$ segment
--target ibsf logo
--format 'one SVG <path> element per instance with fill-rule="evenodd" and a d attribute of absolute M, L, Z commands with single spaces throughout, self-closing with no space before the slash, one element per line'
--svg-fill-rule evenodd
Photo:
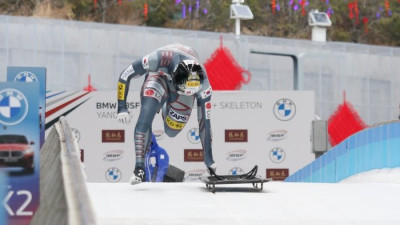
<path fill-rule="evenodd" d="M 285 159 L 286 154 L 284 150 L 283 149 L 279 147 L 276 147 L 274 148 L 270 151 L 269 156 L 271 160 L 272 161 L 276 163 L 280 163 L 284 161 Z"/>
<path fill-rule="evenodd" d="M 106 175 L 106 180 L 110 182 L 117 182 L 122 178 L 122 174 L 120 170 L 119 169 L 115 167 L 113 167 L 109 168 L 106 172 L 105 177 Z"/>
<path fill-rule="evenodd" d="M 21 122 L 26 116 L 28 112 L 28 103 L 27 99 L 20 91 L 13 89 L 4 89 L 0 91 L 0 122 L 4 124 L 5 125 L 15 125 Z"/>
<path fill-rule="evenodd" d="M 246 156 L 247 151 L 245 150 L 236 150 L 234 151 L 229 152 L 228 151 L 226 160 L 231 161 L 236 161 L 244 159 Z"/>
<path fill-rule="evenodd" d="M 109 151 L 103 154 L 103 160 L 106 161 L 115 161 L 120 159 L 123 158 L 123 151 L 121 150 L 111 150 L 113 151 Z"/>
<path fill-rule="evenodd" d="M 274 113 L 277 119 L 278 119 L 282 121 L 286 121 L 290 120 L 295 116 L 296 112 L 296 106 L 292 100 L 285 98 L 278 100 L 274 105 Z"/>
<path fill-rule="evenodd" d="M 28 83 L 33 82 L 39 82 L 38 79 L 34 73 L 27 71 L 25 71 L 20 73 L 14 78 L 14 82 L 18 81 L 19 82 L 24 82 Z"/>
<path fill-rule="evenodd" d="M 197 128 L 193 128 L 188 131 L 187 136 L 188 139 L 191 143 L 196 144 L 200 142 L 200 140 L 199 129 Z"/>

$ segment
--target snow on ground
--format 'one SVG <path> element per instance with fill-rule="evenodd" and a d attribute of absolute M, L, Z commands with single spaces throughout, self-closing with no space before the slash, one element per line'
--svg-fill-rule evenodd
<path fill-rule="evenodd" d="M 99 225 L 126 225 L 135 224 L 142 225 L 239 225 L 263 225 L 267 224 L 276 225 L 321 225 L 375 225 L 379 224 L 400 225 L 400 168 L 369 171 L 356 175 L 340 183 L 300 183 L 280 182 L 276 181 L 264 183 L 264 189 L 260 192 L 256 191 L 251 184 L 218 186 L 215 194 L 208 191 L 203 183 L 199 182 L 169 183 L 144 183 L 132 186 L 127 183 L 88 183 L 88 189 Z"/>

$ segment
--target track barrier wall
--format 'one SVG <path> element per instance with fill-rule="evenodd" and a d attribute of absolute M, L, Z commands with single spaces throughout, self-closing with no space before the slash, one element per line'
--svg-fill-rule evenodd
<path fill-rule="evenodd" d="M 285 181 L 292 182 L 314 182 L 335 183 L 355 174 L 375 169 L 400 167 L 400 121 L 389 121 L 363 130 L 352 135 L 308 165 L 285 179 Z"/>
<path fill-rule="evenodd" d="M 41 169 L 40 188 L 40 205 L 38 210 L 35 214 L 30 224 L 35 225 L 57 224 L 64 225 L 87 225 L 96 224 L 95 218 L 89 197 L 86 185 L 86 178 L 84 174 L 82 165 L 80 161 L 80 152 L 75 138 L 72 134 L 69 124 L 64 117 L 61 117 L 59 122 L 56 123 L 47 137 L 40 154 L 41 160 L 40 171 Z"/>

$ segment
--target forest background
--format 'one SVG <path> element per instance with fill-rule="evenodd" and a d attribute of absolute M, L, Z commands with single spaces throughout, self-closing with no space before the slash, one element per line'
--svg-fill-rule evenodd
<path fill-rule="evenodd" d="M 308 12 L 315 10 L 328 13 L 333 25 L 327 29 L 327 41 L 349 42 L 375 45 L 400 46 L 400 0 L 282 0 L 245 0 L 244 4 L 249 6 L 254 16 L 253 20 L 242 20 L 241 25 L 241 34 L 250 35 L 287 38 L 306 39 L 311 39 L 311 28 L 308 24 Z M 235 21 L 230 18 L 230 6 L 233 0 L 50 0 L 0 0 L 0 14 L 6 15 L 35 17 L 120 24 L 192 30 L 197 30 L 230 33 L 235 33 Z"/>

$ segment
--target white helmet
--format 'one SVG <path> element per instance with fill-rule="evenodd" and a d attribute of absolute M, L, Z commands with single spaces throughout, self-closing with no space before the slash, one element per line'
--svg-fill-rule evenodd
<path fill-rule="evenodd" d="M 182 62 L 178 64 L 173 73 L 173 81 L 176 89 L 179 94 L 191 96 L 198 92 L 201 88 L 203 79 L 204 78 L 203 71 L 203 70 L 199 63 L 194 60 L 183 60 Z"/>

